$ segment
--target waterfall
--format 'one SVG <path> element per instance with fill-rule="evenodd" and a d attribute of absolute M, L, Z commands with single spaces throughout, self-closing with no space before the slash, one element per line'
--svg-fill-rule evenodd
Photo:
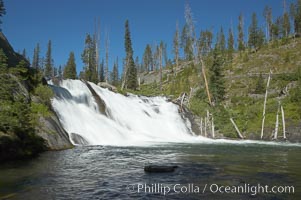
<path fill-rule="evenodd" d="M 125 96 L 100 87 L 92 83 L 85 83 L 79 80 L 64 80 L 60 82 L 60 86 L 51 85 L 56 96 L 52 99 L 52 105 L 60 120 L 63 126 L 71 138 L 71 142 L 76 143 L 72 138 L 80 138 L 80 141 L 84 141 L 90 145 L 116 145 L 120 146 L 127 145 L 144 145 L 162 142 L 190 142 L 200 139 L 192 133 L 189 120 L 184 120 L 180 115 L 178 111 L 178 106 L 169 101 L 164 97 L 140 97 L 136 95 Z M 105 105 L 105 113 L 100 113 L 99 104 L 95 99 L 95 95 L 98 95 Z"/>

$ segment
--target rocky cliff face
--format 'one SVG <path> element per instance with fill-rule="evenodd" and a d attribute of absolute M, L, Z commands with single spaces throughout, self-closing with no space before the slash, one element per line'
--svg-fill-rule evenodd
<path fill-rule="evenodd" d="M 23 58 L 23 56 L 15 52 L 14 50 L 3 33 L 1 31 L 0 33 L 0 49 L 2 48 L 8 58 L 8 63 L 7 63 L 9 67 L 13 67 L 17 66 L 20 61 L 24 60 L 27 64 L 28 67 L 30 65 L 26 58 Z"/>
<path fill-rule="evenodd" d="M 54 113 L 49 117 L 40 117 L 39 120 L 39 126 L 36 127 L 36 134 L 45 140 L 47 148 L 50 150 L 61 150 L 71 148 L 73 147 L 69 139 L 68 133 L 64 130 L 56 115 Z"/>
<path fill-rule="evenodd" d="M 54 112 L 50 110 L 50 114 L 46 117 L 37 113 L 37 118 L 29 117 L 27 116 L 35 113 L 31 109 L 33 104 L 39 101 L 32 93 L 35 84 L 31 83 L 31 81 L 24 78 L 20 75 L 21 77 L 11 74 L 9 70 L 3 70 L 0 75 L 1 84 L 0 85 L 1 89 L 0 94 L 0 110 L 2 119 L 0 133 L 0 160 L 9 160 L 18 159 L 35 155 L 44 150 L 59 150 L 73 147 L 69 139 L 68 133 L 63 128 L 58 118 Z M 0 33 L 0 47 L 8 58 L 7 63 L 9 68 L 13 68 L 17 66 L 20 61 L 24 60 L 28 68 L 30 63 L 20 55 L 15 52 L 1 31 Z M 18 103 L 19 100 L 19 105 L 24 105 L 24 109 L 26 107 L 28 113 L 26 117 L 22 114 L 17 114 L 23 110 L 16 111 L 14 107 L 14 103 Z M 26 123 L 31 124 L 31 120 L 36 121 L 32 119 L 37 119 L 36 127 L 29 125 L 30 129 L 22 129 L 22 120 Z M 17 126 L 20 128 L 12 128 L 12 126 Z M 20 120 L 15 122 L 14 120 Z M 29 90 L 31 88 L 31 93 Z"/>

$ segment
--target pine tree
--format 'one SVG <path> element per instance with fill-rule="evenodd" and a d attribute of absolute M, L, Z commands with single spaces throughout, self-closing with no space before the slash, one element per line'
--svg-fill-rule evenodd
<path fill-rule="evenodd" d="M 173 46 L 174 60 L 176 64 L 176 69 L 178 69 L 179 65 L 179 33 L 178 22 L 176 25 L 176 30 L 173 40 Z"/>
<path fill-rule="evenodd" d="M 91 81 L 96 84 L 97 84 L 99 80 L 98 79 L 98 71 L 97 73 L 98 68 L 97 64 L 98 60 L 97 62 L 98 57 L 97 52 L 98 54 L 97 40 L 95 36 L 94 36 L 92 41 L 91 50 L 91 56 L 92 54 L 91 61 L 91 73 L 92 71 L 91 77 Z"/>
<path fill-rule="evenodd" d="M 160 45 L 156 45 L 155 48 L 153 56 L 153 63 L 154 69 L 156 72 L 159 68 L 160 62 L 159 58 L 160 60 Z"/>
<path fill-rule="evenodd" d="M 160 44 L 162 51 L 161 50 L 162 56 L 162 66 L 164 61 L 164 65 L 166 68 L 168 60 L 167 51 L 167 44 L 162 41 L 161 40 Z"/>
<path fill-rule="evenodd" d="M 211 31 L 207 30 L 206 31 L 202 31 L 200 32 L 200 36 L 198 44 L 199 44 L 198 50 L 198 54 L 201 55 L 208 55 L 208 54 L 211 50 L 212 43 L 213 37 L 213 35 Z"/>
<path fill-rule="evenodd" d="M 58 75 L 58 68 L 57 67 L 53 67 L 53 77 L 57 77 Z"/>
<path fill-rule="evenodd" d="M 0 48 L 0 71 L 1 73 L 7 70 L 8 65 L 7 62 L 8 59 L 4 52 L 2 48 Z"/>
<path fill-rule="evenodd" d="M 225 35 L 224 34 L 222 26 L 220 30 L 220 31 L 217 37 L 217 39 L 216 48 L 221 52 L 219 53 L 224 53 L 226 49 Z"/>
<path fill-rule="evenodd" d="M 258 77 L 255 89 L 255 93 L 257 94 L 261 94 L 265 92 L 264 79 L 262 75 L 262 74 L 261 72 L 259 77 Z"/>
<path fill-rule="evenodd" d="M 107 34 L 106 38 L 105 47 L 105 69 L 104 67 L 105 75 L 105 82 L 108 83 L 109 79 L 108 81 L 109 77 L 109 63 L 108 65 L 109 59 L 109 38 Z"/>
<path fill-rule="evenodd" d="M 291 20 L 293 23 L 293 31 L 295 31 L 295 25 L 294 27 L 295 24 L 296 10 L 295 4 L 293 3 L 290 4 L 290 9 L 289 13 Z"/>
<path fill-rule="evenodd" d="M 63 73 L 61 65 L 59 65 L 58 72 L 59 79 L 60 78 L 62 78 Z"/>
<path fill-rule="evenodd" d="M 233 59 L 234 45 L 234 37 L 232 29 L 230 27 L 229 31 L 228 42 L 227 47 L 228 45 L 228 59 L 231 60 Z"/>
<path fill-rule="evenodd" d="M 0 0 L 0 26 L 2 23 L 2 19 L 1 19 L 6 13 L 6 11 L 3 0 Z M 1 29 L 0 27 L 0 31 L 3 31 Z"/>
<path fill-rule="evenodd" d="M 52 53 L 51 40 L 49 40 L 48 44 L 47 53 L 46 51 L 45 67 L 45 76 L 50 78 L 51 76 L 52 78 L 53 72 L 53 66 Z"/>
<path fill-rule="evenodd" d="M 153 71 L 153 63 L 152 50 L 150 45 L 148 43 L 147 45 L 144 52 L 143 57 L 143 66 L 145 67 L 143 67 L 145 71 L 150 72 L 148 71 Z"/>
<path fill-rule="evenodd" d="M 281 21 L 282 21 L 281 17 L 278 17 L 276 20 L 276 22 L 272 24 L 272 30 L 271 28 L 272 36 L 273 40 L 281 38 L 280 37 L 280 33 L 282 32 L 281 29 L 282 25 L 281 27 Z"/>
<path fill-rule="evenodd" d="M 238 50 L 241 51 L 245 50 L 244 38 L 243 23 L 243 16 L 241 13 L 239 16 L 238 34 Z"/>
<path fill-rule="evenodd" d="M 75 59 L 74 52 L 70 52 L 68 60 L 66 65 L 64 69 L 63 75 L 64 79 L 76 79 L 77 77 L 76 68 L 76 64 Z"/>
<path fill-rule="evenodd" d="M 135 66 L 137 70 L 141 72 L 139 61 L 139 57 L 137 56 L 136 56 L 135 60 L 134 64 L 135 62 Z"/>
<path fill-rule="evenodd" d="M 126 20 L 125 25 L 125 42 L 126 60 L 126 68 L 125 79 L 126 81 L 125 86 L 126 88 L 136 90 L 138 84 L 137 81 L 137 71 L 133 58 L 133 52 L 131 39 L 130 32 L 129 24 L 128 20 Z"/>
<path fill-rule="evenodd" d="M 104 61 L 103 58 L 101 63 L 100 63 L 99 78 L 100 82 L 104 82 L 105 81 L 104 72 Z"/>
<path fill-rule="evenodd" d="M 266 22 L 266 41 L 272 40 L 272 8 L 268 6 L 265 6 L 263 14 L 265 18 Z"/>
<path fill-rule="evenodd" d="M 85 47 L 83 52 L 81 56 L 82 56 L 82 60 L 85 65 L 84 68 L 84 79 L 88 81 L 93 81 L 91 82 L 97 83 L 98 81 L 97 69 L 96 62 L 96 46 L 95 42 L 89 34 L 86 35 L 85 43 Z"/>
<path fill-rule="evenodd" d="M 117 86 L 119 83 L 119 79 L 118 64 L 118 57 L 114 63 L 112 74 L 112 79 L 111 77 L 112 83 L 112 85 Z"/>
<path fill-rule="evenodd" d="M 181 46 L 184 50 L 184 55 L 186 60 L 188 60 L 188 61 L 193 59 L 193 49 L 192 42 L 193 42 L 191 37 L 189 35 L 189 31 L 188 26 L 189 25 L 185 24 L 182 31 L 181 40 Z"/>
<path fill-rule="evenodd" d="M 44 74 L 45 68 L 45 59 L 46 58 L 42 57 L 39 62 L 39 68 Z"/>
<path fill-rule="evenodd" d="M 291 26 L 290 28 L 290 23 L 289 14 L 286 12 L 285 12 L 282 19 L 282 26 L 283 34 L 282 32 L 283 37 L 286 37 L 287 38 L 290 32 Z"/>
<path fill-rule="evenodd" d="M 22 52 L 22 56 L 26 59 L 27 59 L 26 49 L 24 48 Z"/>
<path fill-rule="evenodd" d="M 184 49 L 185 54 L 186 52 L 186 58 L 187 60 L 191 60 L 194 59 L 194 54 L 197 46 L 196 43 L 197 42 L 196 39 L 195 29 L 194 22 L 193 13 L 192 13 L 190 5 L 189 6 L 188 1 L 185 6 L 185 14 L 184 12 L 185 19 L 186 33 L 185 31 L 186 37 L 186 43 Z"/>
<path fill-rule="evenodd" d="M 36 46 L 34 49 L 33 59 L 32 64 L 32 68 L 36 69 L 37 70 L 41 68 L 40 65 L 41 67 L 40 58 L 40 47 L 38 42 Z"/>
<path fill-rule="evenodd" d="M 225 91 L 224 81 L 223 79 L 222 66 L 224 61 L 221 54 L 219 49 L 215 48 L 213 51 L 213 63 L 211 67 L 210 68 L 210 90 L 213 97 L 215 103 L 222 103 L 220 102 L 224 99 Z"/>
<path fill-rule="evenodd" d="M 301 34 L 301 0 L 296 0 L 298 1 L 294 4 L 292 3 L 290 7 L 290 15 L 294 23 L 294 29 L 295 35 L 300 36 Z"/>
<path fill-rule="evenodd" d="M 254 48 L 256 50 L 262 46 L 264 42 L 264 34 L 262 30 L 258 27 L 258 23 L 256 13 L 253 13 L 252 16 L 252 20 L 251 24 L 249 28 L 249 35 L 248 44 L 250 48 Z"/>

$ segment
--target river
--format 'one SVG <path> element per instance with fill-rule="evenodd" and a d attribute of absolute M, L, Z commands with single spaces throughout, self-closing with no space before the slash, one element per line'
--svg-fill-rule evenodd
<path fill-rule="evenodd" d="M 272 199 L 301 199 L 301 150 L 300 146 L 288 145 L 245 143 L 241 142 L 235 143 L 220 143 L 196 143 L 192 144 L 182 143 L 162 143 L 154 145 L 141 147 L 137 146 L 131 147 L 96 146 L 80 146 L 73 149 L 61 151 L 45 152 L 38 157 L 27 161 L 21 161 L 0 165 L 0 199 L 40 199 L 44 200 L 53 199 Z M 144 166 L 149 164 L 166 165 L 174 165 L 178 166 L 174 172 L 166 173 L 144 173 Z M 293 186 L 289 192 L 287 186 Z M 267 186 L 267 191 L 262 190 Z"/>

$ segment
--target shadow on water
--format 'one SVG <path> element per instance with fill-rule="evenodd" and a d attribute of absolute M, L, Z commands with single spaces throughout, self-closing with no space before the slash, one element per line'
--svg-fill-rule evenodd
<path fill-rule="evenodd" d="M 163 144 L 158 146 L 142 147 L 125 147 L 93 146 L 77 147 L 70 150 L 55 152 L 47 152 L 33 160 L 10 163 L 0 166 L 0 199 L 49 199 L 174 199 L 300 199 L 301 173 L 300 167 L 301 161 L 301 147 L 270 146 L 254 144 L 242 145 L 216 144 Z M 245 194 L 235 194 L 215 192 L 210 191 L 210 185 L 214 189 L 215 184 L 222 186 L 244 186 L 248 188 L 259 185 L 278 186 L 291 185 L 295 187 L 295 194 L 255 194 L 250 191 Z M 145 173 L 143 169 L 147 164 L 166 165 L 175 165 L 179 167 L 173 172 L 169 173 Z M 170 188 L 169 192 L 164 195 L 162 188 Z M 203 191 L 205 185 L 207 185 L 204 194 Z"/>

